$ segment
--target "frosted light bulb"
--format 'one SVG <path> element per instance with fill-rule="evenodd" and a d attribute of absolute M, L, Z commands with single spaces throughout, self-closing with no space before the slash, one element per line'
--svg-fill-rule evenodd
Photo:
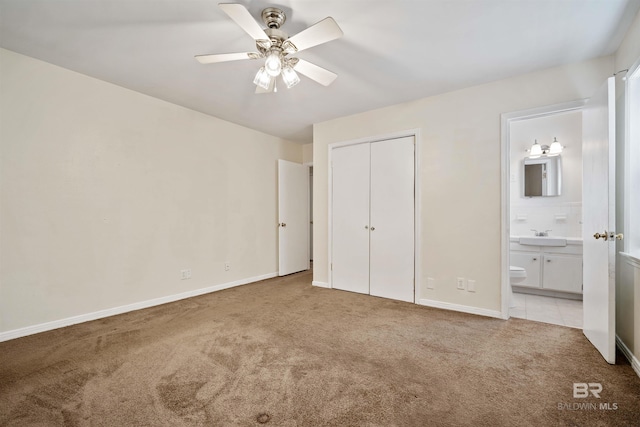
<path fill-rule="evenodd" d="M 279 53 L 275 52 L 271 52 L 267 57 L 265 61 L 265 67 L 264 67 L 266 71 L 270 76 L 274 77 L 278 76 L 281 72 L 282 68 L 282 64 L 281 62 Z"/>

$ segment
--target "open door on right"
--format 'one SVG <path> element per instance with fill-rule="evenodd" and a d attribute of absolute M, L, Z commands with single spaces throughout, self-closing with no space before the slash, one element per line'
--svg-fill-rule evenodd
<path fill-rule="evenodd" d="M 610 77 L 588 101 L 583 110 L 583 303 L 583 333 L 611 365 L 615 363 L 615 241 L 623 237 L 616 234 L 615 211 L 615 77 Z"/>

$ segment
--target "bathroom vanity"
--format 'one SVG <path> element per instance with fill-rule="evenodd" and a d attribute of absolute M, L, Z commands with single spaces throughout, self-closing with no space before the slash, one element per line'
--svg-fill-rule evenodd
<path fill-rule="evenodd" d="M 571 298 L 580 298 L 582 293 L 582 268 L 583 264 L 582 249 L 582 238 L 532 237 L 510 237 L 510 264 L 524 268 L 527 274 L 526 280 L 513 287 L 516 291 L 520 290 L 527 293 L 534 293 L 553 296 L 565 296 Z"/>

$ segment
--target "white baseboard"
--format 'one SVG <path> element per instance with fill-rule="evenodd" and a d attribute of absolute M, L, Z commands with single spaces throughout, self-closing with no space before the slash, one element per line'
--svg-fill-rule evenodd
<path fill-rule="evenodd" d="M 448 310 L 461 312 L 495 318 L 503 319 L 502 313 L 499 311 L 492 310 L 474 307 L 444 302 L 426 299 L 419 299 L 417 304 L 421 305 L 426 306 Z"/>
<path fill-rule="evenodd" d="M 325 282 L 316 281 L 312 281 L 312 285 L 318 287 L 326 288 L 330 288 L 329 284 Z"/>
<path fill-rule="evenodd" d="M 616 335 L 616 343 L 618 347 L 629 361 L 636 374 L 640 377 L 640 361 L 631 351 L 620 338 L 620 337 Z"/>
<path fill-rule="evenodd" d="M 35 325 L 0 333 L 0 342 L 22 337 L 55 329 L 124 313 L 151 307 L 188 298 L 222 290 L 275 277 L 278 277 L 276 272 L 220 284 L 167 296 L 102 310 Z"/>

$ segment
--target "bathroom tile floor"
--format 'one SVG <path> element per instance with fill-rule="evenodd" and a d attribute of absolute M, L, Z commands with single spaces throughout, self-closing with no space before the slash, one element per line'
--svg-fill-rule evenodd
<path fill-rule="evenodd" d="M 519 318 L 581 329 L 583 320 L 582 301 L 518 293 L 514 293 L 512 305 L 509 316 Z"/>

